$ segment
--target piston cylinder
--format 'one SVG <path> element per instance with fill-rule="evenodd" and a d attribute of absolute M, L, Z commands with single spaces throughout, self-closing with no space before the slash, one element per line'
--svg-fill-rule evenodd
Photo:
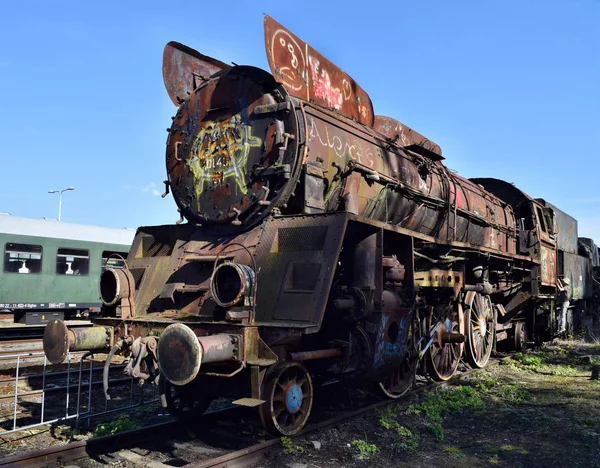
<path fill-rule="evenodd" d="M 62 363 L 70 351 L 96 351 L 109 349 L 113 343 L 113 331 L 112 327 L 104 327 L 100 326 L 67 328 L 64 322 L 60 320 L 54 320 L 47 324 L 44 332 L 43 341 L 43 346 L 44 352 L 48 360 L 53 364 L 57 364 Z"/>
<path fill-rule="evenodd" d="M 210 363 L 230 361 L 237 358 L 239 351 L 239 336 L 224 334 L 197 337 L 191 328 L 181 323 L 175 323 L 165 329 L 160 338 L 158 348 L 158 359 L 161 373 L 171 382 L 176 385 L 184 385 L 192 381 L 197 375 L 202 363 Z"/>

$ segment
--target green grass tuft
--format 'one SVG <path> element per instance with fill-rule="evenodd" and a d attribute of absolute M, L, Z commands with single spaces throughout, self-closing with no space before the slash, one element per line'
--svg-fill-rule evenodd
<path fill-rule="evenodd" d="M 428 430 L 436 441 L 440 441 L 440 442 L 444 440 L 444 430 L 441 424 L 439 423 L 433 423 L 428 426 Z"/>
<path fill-rule="evenodd" d="M 113 421 L 104 424 L 100 424 L 95 430 L 94 436 L 97 437 L 114 434 L 127 431 L 136 429 L 141 426 L 136 421 L 125 416 L 121 416 Z"/>
<path fill-rule="evenodd" d="M 497 396 L 505 400 L 509 403 L 516 405 L 520 404 L 526 401 L 530 398 L 530 394 L 528 390 L 519 386 L 510 384 L 506 384 L 498 388 L 496 392 Z"/>
<path fill-rule="evenodd" d="M 304 448 L 293 443 L 292 439 L 290 437 L 282 436 L 280 439 L 280 444 L 284 453 L 292 455 L 296 455 L 304 452 Z"/>
<path fill-rule="evenodd" d="M 354 457 L 359 460 L 365 461 L 370 459 L 378 450 L 377 446 L 374 444 L 369 444 L 363 440 L 353 440 L 351 444 L 355 452 Z"/>
<path fill-rule="evenodd" d="M 485 406 L 483 400 L 477 389 L 469 386 L 459 386 L 445 391 L 435 392 L 426 392 L 423 401 L 416 405 L 411 405 L 406 412 L 408 414 L 424 415 L 430 422 L 440 422 L 444 416 L 460 411 L 481 409 Z"/>
<path fill-rule="evenodd" d="M 444 452 L 448 453 L 450 455 L 454 458 L 459 458 L 464 457 L 464 455 L 458 447 L 452 446 L 448 446 L 444 448 Z"/>

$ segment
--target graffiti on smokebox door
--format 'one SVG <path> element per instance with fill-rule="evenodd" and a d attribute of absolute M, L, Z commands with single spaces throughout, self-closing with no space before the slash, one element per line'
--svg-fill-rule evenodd
<path fill-rule="evenodd" d="M 378 333 L 374 358 L 374 367 L 378 368 L 392 361 L 401 359 L 408 352 L 408 347 L 410 316 L 408 315 L 402 318 L 397 322 L 398 326 L 398 332 L 394 341 L 390 340 L 387 335 L 389 330 L 388 323 L 391 316 L 383 315 L 381 325 Z"/>
<path fill-rule="evenodd" d="M 205 183 L 218 184 L 229 178 L 234 178 L 240 193 L 246 194 L 248 190 L 245 175 L 245 167 L 251 148 L 262 146 L 262 140 L 252 134 L 252 127 L 245 124 L 242 114 L 238 114 L 223 122 L 211 122 L 207 127 L 200 129 L 192 147 L 190 157 L 187 162 L 188 166 L 195 176 L 197 196 L 201 195 L 205 188 Z"/>

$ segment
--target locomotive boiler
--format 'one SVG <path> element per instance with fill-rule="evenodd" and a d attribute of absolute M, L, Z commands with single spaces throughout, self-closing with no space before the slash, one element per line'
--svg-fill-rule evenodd
<path fill-rule="evenodd" d="M 375 115 L 369 96 L 351 77 L 273 19 L 265 15 L 265 43 L 271 73 L 252 66 L 228 65 L 175 42 L 167 44 L 163 58 L 163 75 L 168 94 L 178 108 L 167 136 L 165 196 L 171 191 L 181 216 L 177 225 L 139 227 L 123 269 L 107 269 L 99 279 L 103 311 L 92 328 L 68 328 L 59 320 L 47 325 L 43 346 L 50 361 L 61 362 L 71 350 L 108 351 L 104 390 L 110 399 L 107 377 L 111 357 L 118 352 L 130 357 L 125 373 L 160 386 L 164 405 L 181 418 L 191 418 L 203 412 L 215 397 L 230 396 L 239 405 L 256 406 L 267 430 L 286 435 L 298 433 L 309 418 L 315 383 L 331 378 L 376 381 L 387 396 L 397 399 L 411 387 L 416 371 L 444 381 L 453 375 L 463 354 L 472 366 L 485 367 L 496 341 L 507 340 L 516 348 L 551 331 L 556 278 L 556 251 L 552 210 L 511 185 L 494 179 L 466 180 L 444 167 L 441 147 L 393 118 Z"/>

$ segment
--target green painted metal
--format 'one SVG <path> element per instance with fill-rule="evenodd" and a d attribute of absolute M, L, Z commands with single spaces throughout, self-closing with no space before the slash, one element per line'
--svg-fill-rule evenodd
<path fill-rule="evenodd" d="M 59 309 L 99 307 L 101 303 L 99 297 L 98 282 L 102 269 L 102 253 L 106 251 L 121 252 L 126 259 L 129 246 L 118 244 L 85 241 L 0 233 L 0 248 L 2 252 L 2 264 L 0 268 L 0 309 L 18 309 L 22 310 L 49 309 Z M 38 245 L 42 247 L 42 263 L 41 272 L 28 274 L 10 273 L 5 271 L 5 249 L 7 243 Z M 79 249 L 89 251 L 89 270 L 87 275 L 75 276 L 57 274 L 57 254 L 59 248 Z M 70 307 L 69 304 L 76 304 L 76 307 Z"/>

